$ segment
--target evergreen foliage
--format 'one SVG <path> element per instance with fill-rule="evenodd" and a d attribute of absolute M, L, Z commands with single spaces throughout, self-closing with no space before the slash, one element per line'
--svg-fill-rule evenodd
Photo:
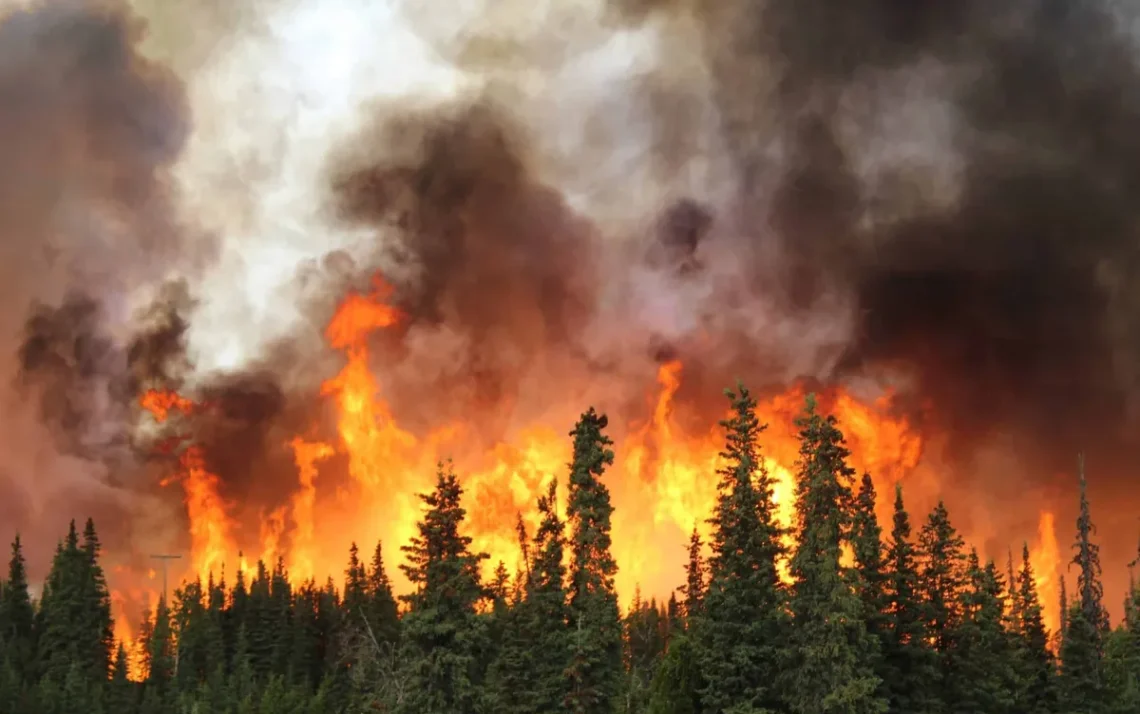
<path fill-rule="evenodd" d="M 782 705 L 781 693 L 776 685 L 788 659 L 785 645 L 789 632 L 786 611 L 786 593 L 778 575 L 777 562 L 783 555 L 780 529 L 776 521 L 770 476 L 760 454 L 759 437 L 765 427 L 757 419 L 755 398 L 740 384 L 735 391 L 726 391 L 732 408 L 731 417 L 720 422 L 726 438 L 715 509 L 710 521 L 712 536 L 708 583 L 700 616 L 690 622 L 705 685 L 702 691 L 702 708 L 707 711 L 777 711 Z"/>
<path fill-rule="evenodd" d="M 840 425 L 809 401 L 800 421 L 793 548 L 786 553 L 760 444 L 763 433 L 752 394 L 742 387 L 728 393 L 731 403 L 707 543 L 696 528 L 689 539 L 684 580 L 666 603 L 635 593 L 623 616 L 618 607 L 611 539 L 614 511 L 603 477 L 614 456 L 605 417 L 591 409 L 575 425 L 565 516 L 559 510 L 557 480 L 552 478 L 536 504 L 538 520 L 533 535 L 519 524 L 521 563 L 513 578 L 501 562 L 484 583 L 483 559 L 467 536 L 460 481 L 449 465 L 440 465 L 413 538 L 402 550 L 409 591 L 397 598 L 379 542 L 366 560 L 353 544 L 342 583 L 290 579 L 281 560 L 182 583 L 139 622 L 137 641 L 116 643 L 99 536 L 93 522 L 69 525 L 41 581 L 30 582 L 25 541 L 15 538 L 0 583 L 0 714 L 307 714 L 381 712 L 428 714 L 831 714 L 1134 714 L 1140 710 L 1140 586 L 1134 580 L 1125 598 L 1123 620 L 1111 630 L 1103 600 L 1100 557 L 1081 463 L 1071 590 L 1062 578 L 1060 632 L 1049 632 L 1035 574 L 1027 544 L 1001 569 L 967 548 L 943 503 L 935 507 L 916 536 L 897 484 L 888 534 L 878 523 L 874 482 L 868 474 L 855 483 Z"/>
<path fill-rule="evenodd" d="M 788 708 L 795 714 L 858 714 L 887 711 L 887 702 L 877 694 L 882 680 L 873 672 L 878 653 L 878 641 L 867 633 L 866 610 L 857 590 L 861 583 L 856 571 L 841 566 L 842 550 L 852 526 L 850 483 L 855 471 L 847 465 L 848 449 L 834 417 L 817 414 L 814 395 L 808 395 L 804 414 L 798 421 L 801 445 L 796 480 L 796 546 L 789 565 L 793 582 L 790 608 L 793 618 L 788 682 L 785 689 Z"/>

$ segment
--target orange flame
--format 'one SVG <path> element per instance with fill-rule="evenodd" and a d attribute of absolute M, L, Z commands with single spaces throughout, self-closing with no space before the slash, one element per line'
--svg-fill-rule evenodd
<path fill-rule="evenodd" d="M 342 370 L 321 385 L 321 393 L 337 405 L 336 442 L 295 437 L 288 441 L 299 480 L 286 505 L 262 518 L 258 547 L 267 562 L 282 556 L 295 580 L 341 575 L 349 541 L 365 545 L 382 538 L 394 551 L 413 536 L 422 511 L 416 494 L 431 489 L 437 461 L 453 457 L 464 486 L 468 533 L 475 549 L 489 553 L 488 571 L 500 561 L 517 566 L 520 555 L 514 526 L 519 513 L 534 527 L 535 502 L 553 476 L 564 486 L 571 450 L 566 425 L 533 424 L 518 430 L 506 441 L 489 445 L 478 440 L 467 424 L 443 424 L 424 434 L 413 434 L 397 422 L 372 367 L 369 341 L 374 332 L 397 325 L 402 314 L 384 301 L 391 291 L 378 280 L 371 294 L 350 293 L 341 304 L 324 332 L 327 343 L 345 356 Z M 692 427 L 675 408 L 684 373 L 682 362 L 674 361 L 659 366 L 656 387 L 648 394 L 649 420 L 633 425 L 614 424 L 617 458 L 605 480 L 614 499 L 613 550 L 619 565 L 617 587 L 625 597 L 641 586 L 643 594 L 664 597 L 682 580 L 685 546 L 694 525 L 707 539 L 724 436 L 716 423 Z M 852 453 L 851 466 L 870 473 L 881 496 L 892 493 L 894 484 L 916 472 L 926 444 L 906 419 L 892 414 L 890 394 L 868 404 L 839 389 L 819 395 L 821 409 L 836 415 Z M 178 479 L 184 490 L 192 547 L 192 573 L 204 578 L 236 555 L 241 571 L 249 568 L 233 535 L 238 531 L 200 449 L 192 446 L 183 451 Z M 760 401 L 757 416 L 769 426 L 761 438 L 764 463 L 773 481 L 777 520 L 789 530 L 794 521 L 794 476 L 800 444 L 794 421 L 803 408 L 806 388 L 800 385 Z M 1044 513 L 1033 557 L 1043 602 L 1056 599 L 1058 556 L 1052 513 Z M 140 400 L 160 423 L 174 411 L 188 413 L 199 407 L 176 394 L 154 390 Z M 343 455 L 351 483 L 335 490 L 319 476 L 327 461 L 337 453 Z M 880 519 L 889 524 L 892 498 L 880 497 Z M 406 586 L 394 564 L 389 564 L 398 589 Z"/>
<path fill-rule="evenodd" d="M 201 449 L 191 445 L 183 454 L 180 461 L 183 470 L 182 481 L 190 526 L 192 564 L 195 574 L 204 581 L 214 572 L 219 572 L 226 559 L 227 554 L 235 550 L 231 534 L 231 525 L 226 506 L 219 492 L 217 476 L 207 471 Z"/>
<path fill-rule="evenodd" d="M 1054 513 L 1045 511 L 1040 514 L 1037 543 L 1030 551 L 1030 561 L 1034 570 L 1036 588 L 1043 611 L 1043 618 L 1048 629 L 1052 632 L 1056 632 L 1059 622 L 1059 610 L 1061 563 L 1061 556 L 1056 534 Z"/>
<path fill-rule="evenodd" d="M 307 580 L 315 576 L 313 558 L 314 536 L 314 507 L 316 496 L 317 463 L 333 454 L 332 446 L 319 442 L 309 443 L 296 436 L 290 443 L 298 471 L 300 488 L 294 495 L 292 502 L 292 515 L 296 530 L 293 534 L 290 573 L 300 580 Z"/>
<path fill-rule="evenodd" d="M 149 390 L 140 397 L 140 406 L 151 414 L 157 423 L 165 423 L 173 410 L 186 414 L 190 413 L 195 407 L 194 403 L 173 392 L 165 390 Z"/>

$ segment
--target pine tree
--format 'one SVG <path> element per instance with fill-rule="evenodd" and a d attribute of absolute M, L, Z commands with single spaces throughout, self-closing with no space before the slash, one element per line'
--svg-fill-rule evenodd
<path fill-rule="evenodd" d="M 911 540 L 912 531 L 908 513 L 905 508 L 901 486 L 896 484 L 892 531 L 887 547 L 886 564 L 886 590 L 890 603 L 887 622 L 887 631 L 882 638 L 883 667 L 886 672 L 885 683 L 892 712 L 936 712 L 939 705 L 929 688 L 936 675 L 936 658 L 928 643 L 926 629 L 923 618 L 917 562 L 918 552 Z"/>
<path fill-rule="evenodd" d="M 567 572 L 564 562 L 565 526 L 557 514 L 557 482 L 552 478 L 547 493 L 537 501 L 541 520 L 534 539 L 534 556 L 525 590 L 525 601 L 521 605 L 534 652 L 531 658 L 533 665 L 531 688 L 534 694 L 537 711 L 557 711 L 571 693 L 564 673 L 570 665 L 569 628 L 570 615 L 565 584 Z"/>
<path fill-rule="evenodd" d="M 137 700 L 137 693 L 136 686 L 130 679 L 130 673 L 127 653 L 123 643 L 118 643 L 106 700 L 106 710 L 112 714 L 126 714 L 133 711 Z"/>
<path fill-rule="evenodd" d="M 86 559 L 79 547 L 79 538 L 74 521 L 71 521 L 66 539 L 58 545 L 42 595 L 37 625 L 40 675 L 50 680 L 47 686 L 61 687 L 66 681 L 73 664 L 88 665 L 83 659 L 82 637 L 76 635 L 88 629 L 81 620 L 84 614 Z"/>
<path fill-rule="evenodd" d="M 648 710 L 649 714 L 699 714 L 703 711 L 701 704 L 701 693 L 706 685 L 699 668 L 698 654 L 689 634 L 685 633 L 671 639 L 668 649 L 650 685 Z"/>
<path fill-rule="evenodd" d="M 1048 714 L 1054 711 L 1056 706 L 1055 675 L 1056 665 L 1053 654 L 1049 647 L 1049 635 L 1044 624 L 1043 611 L 1037 592 L 1034 572 L 1030 561 L 1028 545 L 1023 543 L 1021 566 L 1017 573 L 1013 591 L 1011 617 L 1014 648 L 1014 662 L 1017 670 L 1018 688 L 1015 693 L 1015 704 L 1014 711 L 1026 714 Z"/>
<path fill-rule="evenodd" d="M 18 534 L 13 541 L 7 575 L 0 593 L 0 648 L 13 671 L 13 675 L 21 685 L 33 678 L 32 662 L 35 651 L 34 626 L 35 615 L 29 592 L 26 567 L 21 540 Z"/>
<path fill-rule="evenodd" d="M 697 528 L 694 527 L 690 539 L 690 543 L 688 551 L 688 561 L 686 565 L 686 583 L 677 590 L 684 596 L 683 606 L 685 618 L 690 621 L 699 616 L 706 587 L 706 567 L 702 554 L 703 544 Z"/>
<path fill-rule="evenodd" d="M 164 691 L 173 678 L 175 670 L 175 647 L 170 612 L 164 598 L 160 597 L 149 631 L 149 636 L 146 643 L 145 658 L 147 675 L 145 682 L 146 688 Z"/>
<path fill-rule="evenodd" d="M 644 601 L 638 588 L 624 620 L 625 662 L 626 680 L 623 700 L 618 710 L 624 712 L 643 712 L 647 706 L 651 689 L 651 684 L 666 647 L 664 623 L 664 615 L 655 600 Z"/>
<path fill-rule="evenodd" d="M 853 523 L 846 509 L 853 499 L 850 484 L 855 471 L 846 464 L 849 453 L 835 418 L 818 414 L 814 395 L 808 395 L 804 414 L 796 422 L 800 430 L 800 454 L 796 484 L 796 526 L 797 544 L 789 565 L 794 584 L 789 606 L 793 617 L 792 651 L 793 659 L 785 697 L 790 710 L 797 714 L 857 714 L 887 711 L 887 702 L 876 695 L 882 680 L 872 671 L 878 643 L 867 634 L 865 620 L 866 610 L 853 586 L 858 584 L 858 577 L 841 566 L 842 545 Z"/>
<path fill-rule="evenodd" d="M 888 591 L 888 581 L 881 527 L 876 514 L 877 497 L 872 479 L 869 474 L 864 473 L 853 507 L 851 540 L 857 577 L 857 591 L 863 606 L 867 632 L 874 641 L 874 673 L 880 678 L 879 696 L 889 700 L 889 685 L 886 679 L 893 674 L 887 669 L 885 656 L 890 627 L 890 615 L 891 603 Z"/>
<path fill-rule="evenodd" d="M 1060 652 L 1068 629 L 1069 609 L 1069 600 L 1067 594 L 1067 586 L 1065 576 L 1061 575 L 1059 585 L 1059 620 L 1058 631 L 1055 635 L 1055 651 Z"/>
<path fill-rule="evenodd" d="M 732 405 L 732 416 L 720 422 L 726 436 L 714 513 L 710 521 L 712 533 L 708 566 L 709 578 L 700 616 L 690 623 L 705 686 L 702 692 L 702 706 L 706 711 L 720 712 L 736 708 L 740 711 L 778 710 L 782 705 L 776 682 L 784 666 L 784 643 L 789 632 L 785 610 L 786 596 L 778 575 L 777 562 L 783 556 L 782 533 L 775 519 L 771 480 L 760 454 L 758 437 L 766 427 L 757 420 L 755 398 L 740 384 L 736 391 L 725 391 Z"/>
<path fill-rule="evenodd" d="M 955 631 L 961 622 L 961 596 L 966 583 L 964 540 L 951 523 L 945 504 L 940 501 L 930 514 L 919 535 L 920 566 L 919 577 L 920 606 L 926 635 L 938 656 L 939 663 L 931 683 L 931 693 L 945 706 L 954 701 L 947 679 L 947 654 L 952 646 Z"/>
<path fill-rule="evenodd" d="M 983 712 L 990 714 L 1002 714 L 1020 711 L 1014 708 L 1015 680 L 1012 643 L 1003 625 L 1005 620 L 1004 601 L 1005 587 L 992 561 L 982 568 L 976 550 L 970 550 L 966 571 L 968 585 L 962 593 L 959 608 L 962 620 L 954 627 L 946 654 L 948 703 L 957 711 Z"/>
<path fill-rule="evenodd" d="M 403 548 L 408 562 L 400 566 L 414 589 L 404 598 L 410 608 L 403 624 L 408 653 L 409 692 L 400 709 L 411 714 L 467 714 L 477 711 L 482 695 L 483 654 L 485 647 L 484 622 L 476 615 L 477 604 L 485 597 L 479 574 L 480 563 L 487 555 L 470 551 L 471 538 L 460 534 L 466 513 L 460 504 L 462 489 L 451 467 L 440 463 L 434 492 L 419 496 L 427 509 L 417 527 L 418 535 Z"/>
<path fill-rule="evenodd" d="M 398 605 L 384 563 L 382 542 L 377 542 L 367 574 L 367 619 L 374 635 L 380 644 L 396 644 L 399 634 Z"/>
<path fill-rule="evenodd" d="M 87 669 L 86 674 L 92 682 L 103 682 L 109 677 L 114 649 L 114 638 L 110 596 L 104 573 L 100 564 L 101 545 L 92 519 L 88 518 L 85 524 L 82 543 L 82 566 L 81 587 L 82 611 L 79 615 L 81 626 L 74 635 L 80 639 L 80 655 Z"/>
<path fill-rule="evenodd" d="M 346 576 L 343 597 L 344 607 L 354 622 L 359 622 L 359 618 L 363 616 L 367 608 L 368 596 L 368 575 L 366 567 L 359 557 L 359 549 L 354 541 L 350 546 L 349 557 L 349 563 L 345 572 Z"/>
<path fill-rule="evenodd" d="M 1095 531 L 1091 518 L 1082 456 L 1079 460 L 1079 481 L 1080 495 L 1077 525 L 1077 539 L 1074 545 L 1075 555 L 1071 563 L 1079 567 L 1076 598 L 1070 609 L 1066 631 L 1061 650 L 1061 678 L 1059 685 L 1064 711 L 1074 714 L 1094 714 L 1104 711 L 1107 705 L 1103 674 L 1104 639 L 1109 629 L 1107 613 L 1103 605 L 1103 590 L 1099 557 L 1099 546 L 1091 541 Z"/>
<path fill-rule="evenodd" d="M 611 519 L 613 511 L 608 490 L 600 479 L 614 459 L 611 440 L 603 433 L 609 419 L 590 408 L 581 417 L 571 434 L 573 438 L 573 459 L 570 465 L 569 492 L 567 517 L 571 532 L 572 563 L 569 577 L 570 591 L 571 660 L 567 671 L 569 691 L 565 704 L 569 710 L 578 714 L 613 711 L 621 681 L 622 630 L 614 580 L 618 568 L 611 552 Z"/>
<path fill-rule="evenodd" d="M 535 701 L 538 695 L 531 687 L 533 675 L 536 669 L 532 619 L 527 609 L 524 588 L 531 572 L 528 534 L 520 514 L 516 528 L 524 564 L 515 580 L 515 588 L 505 597 L 496 599 L 495 615 L 496 647 L 495 656 L 488 673 L 488 691 L 489 711 L 505 714 L 526 714 L 538 710 Z"/>

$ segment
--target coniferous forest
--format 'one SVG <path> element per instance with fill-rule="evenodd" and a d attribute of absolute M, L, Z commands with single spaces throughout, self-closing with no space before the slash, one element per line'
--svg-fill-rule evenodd
<path fill-rule="evenodd" d="M 797 514 L 790 542 L 776 522 L 771 481 L 762 466 L 763 430 L 747 389 L 730 391 L 731 416 L 723 421 L 723 463 L 708 544 L 693 532 L 685 581 L 666 603 L 634 599 L 623 616 L 613 582 L 617 566 L 610 552 L 611 505 L 604 474 L 613 457 L 605 416 L 589 409 L 575 425 L 567 494 L 560 494 L 553 482 L 535 505 L 542 519 L 534 533 L 519 525 L 524 565 L 515 574 L 500 564 L 489 582 L 481 578 L 483 559 L 464 537 L 461 478 L 441 464 L 433 492 L 422 495 L 424 510 L 416 538 L 401 546 L 411 593 L 395 597 L 380 543 L 369 556 L 351 547 L 343 582 L 291 584 L 281 562 L 213 581 L 185 583 L 147 617 L 136 662 L 115 636 L 95 524 L 71 528 L 58 546 L 40 598 L 31 599 L 20 539 L 16 538 L 0 595 L 0 713 L 26 714 L 402 712 L 408 714 L 611 714 L 872 714 L 1123 714 L 1140 712 L 1140 590 L 1130 592 L 1123 622 L 1112 629 L 1104 606 L 1098 551 L 1082 477 L 1073 553 L 1076 588 L 1063 600 L 1060 633 L 1047 632 L 1027 549 L 1000 566 L 968 549 L 944 506 L 912 520 L 901 491 L 876 495 L 870 477 L 851 470 L 840 425 L 808 399 L 798 425 L 801 445 L 796 471 Z M 892 522 L 878 523 L 875 504 L 883 496 L 894 501 Z"/>

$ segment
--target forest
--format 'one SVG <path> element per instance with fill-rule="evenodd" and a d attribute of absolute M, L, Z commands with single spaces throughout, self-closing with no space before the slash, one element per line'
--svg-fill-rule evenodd
<path fill-rule="evenodd" d="M 555 477 L 536 504 L 541 524 L 531 533 L 518 519 L 522 561 L 516 573 L 500 562 L 489 579 L 481 576 L 485 559 L 465 536 L 462 479 L 447 462 L 439 465 L 434 490 L 424 494 L 417 536 L 399 548 L 411 592 L 396 596 L 385 559 L 397 560 L 378 543 L 366 554 L 351 546 L 343 582 L 292 582 L 281 561 L 181 585 L 148 614 L 137 643 L 117 642 L 95 523 L 72 525 L 57 547 L 46 581 L 33 599 L 18 535 L 0 589 L 0 714 L 80 714 L 397 712 L 407 714 L 840 714 L 1119 714 L 1140 712 L 1140 586 L 1130 588 L 1123 620 L 1112 627 L 1103 600 L 1099 555 L 1082 472 L 1072 551 L 1075 591 L 1061 595 L 1059 632 L 1048 632 L 1027 548 L 1017 548 L 1007 564 L 984 561 L 963 541 L 943 504 L 913 522 L 901 488 L 876 495 L 871 476 L 854 472 L 839 421 L 820 411 L 810 394 L 796 423 L 800 441 L 796 475 L 796 516 L 790 540 L 775 519 L 772 486 L 762 460 L 763 430 L 754 396 L 738 383 L 721 426 L 725 437 L 707 543 L 693 531 L 685 581 L 665 603 L 636 597 L 622 608 L 613 582 L 617 566 L 611 551 L 611 502 L 604 475 L 614 458 L 606 416 L 589 408 L 576 423 L 564 504 Z M 881 497 L 894 499 L 892 522 L 879 523 L 874 504 Z"/>

